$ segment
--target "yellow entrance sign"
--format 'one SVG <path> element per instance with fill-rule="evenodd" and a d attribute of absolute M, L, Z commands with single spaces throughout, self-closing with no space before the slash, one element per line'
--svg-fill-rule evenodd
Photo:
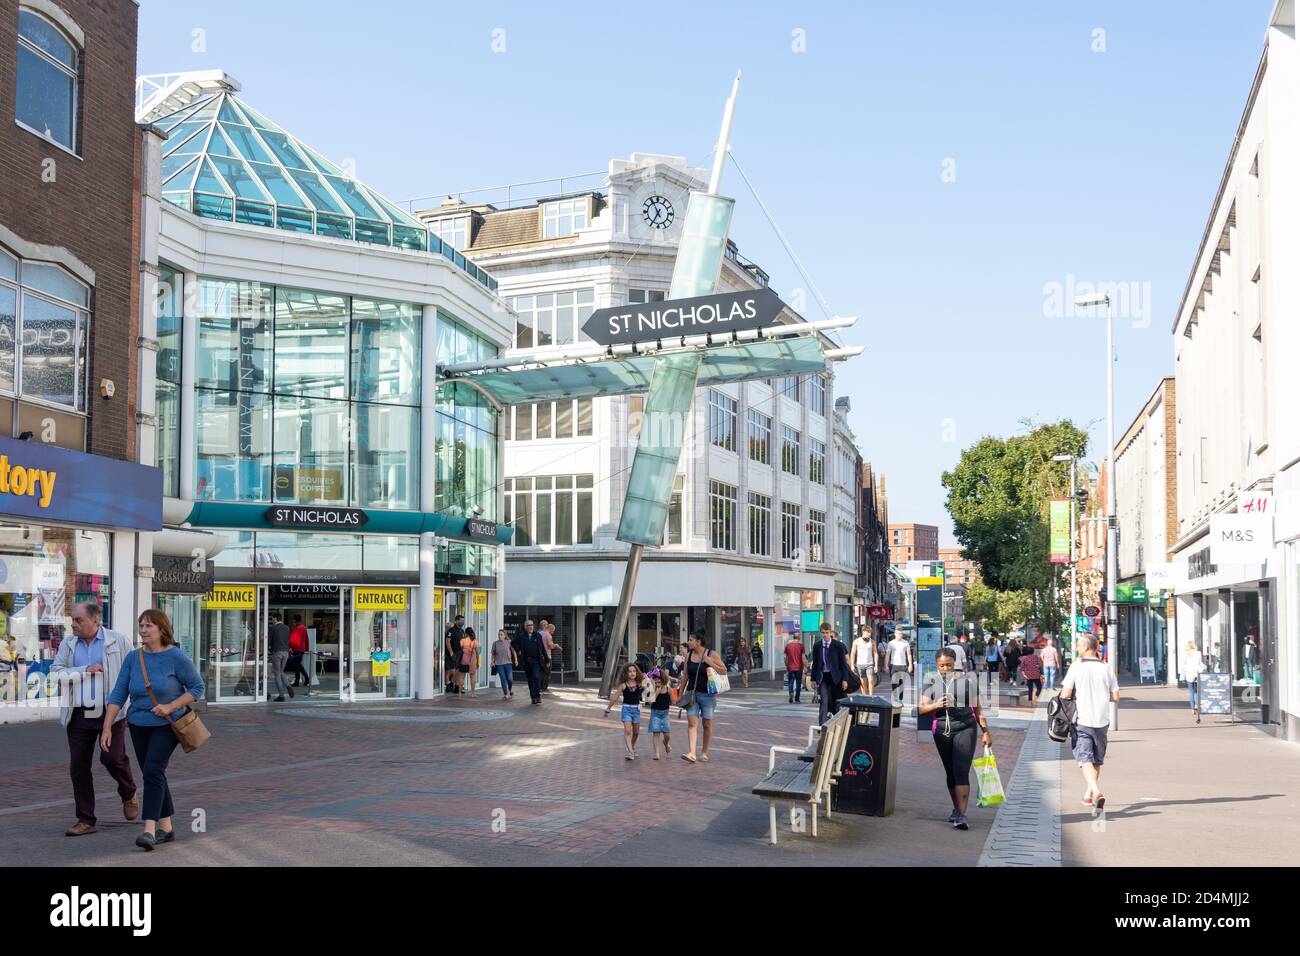
<path fill-rule="evenodd" d="M 472 591 L 472 611 L 487 611 L 487 591 Z"/>
<path fill-rule="evenodd" d="M 222 585 L 218 584 L 203 598 L 202 605 L 203 609 L 224 610 L 252 610 L 256 608 L 256 585 Z"/>
<path fill-rule="evenodd" d="M 354 600 L 354 609 L 358 611 L 405 611 L 407 607 L 407 588 L 390 588 L 358 587 L 353 590 Z"/>
<path fill-rule="evenodd" d="M 443 590 L 440 588 L 434 588 L 434 604 L 433 609 L 436 611 L 443 611 Z"/>
<path fill-rule="evenodd" d="M 919 586 L 939 586 L 944 583 L 944 579 L 940 577 L 918 577 L 915 583 Z"/>

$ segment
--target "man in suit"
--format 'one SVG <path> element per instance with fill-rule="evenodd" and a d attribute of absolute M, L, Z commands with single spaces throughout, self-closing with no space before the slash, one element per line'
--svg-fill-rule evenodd
<path fill-rule="evenodd" d="M 547 659 L 546 647 L 532 619 L 526 619 L 524 626 L 524 630 L 517 635 L 513 642 L 514 649 L 525 672 L 531 698 L 534 705 L 541 704 L 542 667 Z"/>
<path fill-rule="evenodd" d="M 820 630 L 820 635 L 812 650 L 809 663 L 811 680 L 819 692 L 819 724 L 827 723 L 828 715 L 838 713 L 838 699 L 848 693 L 850 669 L 844 644 L 837 639 L 830 624 L 823 621 Z"/>
<path fill-rule="evenodd" d="M 134 821 L 139 815 L 140 803 L 126 751 L 127 724 L 124 719 L 130 705 L 124 705 L 115 717 L 109 750 L 105 751 L 99 745 L 104 723 L 104 708 L 132 645 L 126 635 L 102 627 L 102 609 L 96 603 L 84 602 L 73 606 L 71 617 L 73 635 L 62 640 L 50 670 L 60 684 L 60 721 L 67 733 L 77 823 L 66 832 L 71 837 L 95 832 L 97 823 L 93 779 L 93 757 L 99 751 L 101 761 L 117 784 L 126 821 Z"/>

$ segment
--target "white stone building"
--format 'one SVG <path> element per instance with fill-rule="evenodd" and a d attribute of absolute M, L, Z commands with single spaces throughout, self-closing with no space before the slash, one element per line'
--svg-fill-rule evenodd
<path fill-rule="evenodd" d="M 1265 48 L 1236 133 L 1173 329 L 1178 405 L 1178 539 L 1172 550 L 1180 643 L 1195 638 L 1214 667 L 1232 673 L 1237 710 L 1294 739 L 1300 738 L 1300 497 L 1300 419 L 1290 412 L 1300 403 L 1300 380 L 1289 365 L 1300 357 L 1300 271 L 1294 266 L 1300 247 L 1300 184 L 1293 172 L 1300 167 L 1300 63 L 1297 59 L 1294 0 L 1278 0 L 1270 20 Z M 1255 510 L 1276 513 L 1270 538 L 1260 542 L 1251 563 L 1215 563 L 1210 556 L 1210 519 Z"/>
<path fill-rule="evenodd" d="M 662 547 L 646 551 L 633 599 L 626 645 L 633 656 L 673 647 L 692 629 L 703 628 L 728 659 L 743 636 L 755 646 L 756 669 L 780 667 L 769 636 L 813 632 L 835 601 L 837 580 L 853 582 L 853 491 L 834 492 L 833 378 L 829 366 L 824 374 L 698 389 Z M 580 327 L 595 308 L 662 299 L 668 290 L 690 190 L 703 188 L 706 175 L 679 157 L 635 153 L 629 160 L 611 160 L 604 181 L 586 192 L 566 192 L 509 208 L 452 201 L 416 213 L 434 232 L 460 247 L 499 281 L 501 296 L 517 314 L 515 349 L 557 348 L 586 340 Z M 642 395 L 517 405 L 504 420 L 505 521 L 516 528 L 505 581 L 506 628 L 518 627 L 527 616 L 556 622 L 564 650 L 557 680 L 598 679 L 626 565 L 627 546 L 615 539 L 642 411 Z M 766 272 L 740 256 L 732 242 L 724 262 L 719 291 L 738 291 L 767 285 Z"/>

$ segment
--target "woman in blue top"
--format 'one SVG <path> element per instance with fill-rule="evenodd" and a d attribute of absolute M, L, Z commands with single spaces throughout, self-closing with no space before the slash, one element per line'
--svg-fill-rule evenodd
<path fill-rule="evenodd" d="M 107 752 L 114 718 L 129 697 L 131 702 L 127 720 L 144 783 L 142 814 L 145 829 L 135 842 L 144 850 L 153 850 L 156 845 L 174 840 L 172 821 L 174 807 L 166 776 L 167 763 L 178 742 L 170 724 L 169 715 L 183 716 L 191 704 L 204 695 L 204 684 L 192 661 L 175 643 L 171 624 L 166 614 L 156 609 L 147 609 L 139 616 L 139 632 L 143 647 L 127 656 L 108 702 L 101 745 Z M 151 699 L 142 666 L 146 669 L 157 705 Z"/>

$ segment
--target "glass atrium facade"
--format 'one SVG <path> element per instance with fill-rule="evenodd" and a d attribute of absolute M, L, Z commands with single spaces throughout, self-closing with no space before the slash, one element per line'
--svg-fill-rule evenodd
<path fill-rule="evenodd" d="M 495 293 L 497 281 L 414 218 L 224 90 L 203 96 L 179 110 L 154 121 L 169 136 L 163 146 L 162 175 L 163 199 L 203 217 L 440 254 Z"/>

